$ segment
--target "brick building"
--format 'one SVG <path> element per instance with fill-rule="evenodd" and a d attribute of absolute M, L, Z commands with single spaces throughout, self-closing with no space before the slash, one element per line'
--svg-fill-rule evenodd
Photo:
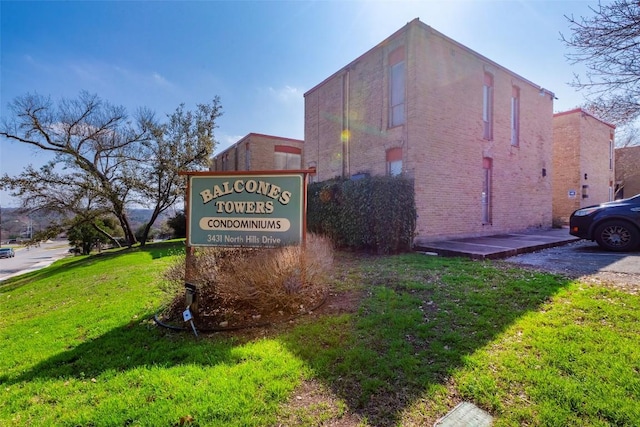
<path fill-rule="evenodd" d="M 303 144 L 302 140 L 279 137 L 254 133 L 250 133 L 212 159 L 210 169 L 212 171 L 242 171 L 283 170 L 300 169 Z"/>
<path fill-rule="evenodd" d="M 616 163 L 615 167 L 616 171 L 616 184 L 617 190 L 616 195 L 616 199 L 626 198 L 631 197 L 640 193 L 640 146 L 630 146 L 632 147 L 616 148 L 615 153 Z"/>
<path fill-rule="evenodd" d="M 555 225 L 562 225 L 567 224 L 571 213 L 578 208 L 613 200 L 614 194 L 615 165 L 614 144 L 615 126 L 602 121 L 582 109 L 578 108 L 570 111 L 555 114 L 553 118 L 553 217 Z"/>
<path fill-rule="evenodd" d="M 552 227 L 552 138 L 553 94 L 415 19 L 373 48 L 305 93 L 305 147 L 303 157 L 303 168 L 316 167 L 318 181 L 337 177 L 350 177 L 363 173 L 374 175 L 401 174 L 414 179 L 417 211 L 416 242 L 443 239 L 454 236 L 471 236 L 521 230 L 534 227 Z"/>

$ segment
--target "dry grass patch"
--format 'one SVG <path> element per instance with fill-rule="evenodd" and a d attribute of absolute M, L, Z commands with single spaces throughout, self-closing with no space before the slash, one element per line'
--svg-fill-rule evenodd
<path fill-rule="evenodd" d="M 237 248 L 199 248 L 195 254 L 192 282 L 198 286 L 198 304 L 193 314 L 200 329 L 221 329 L 260 325 L 284 320 L 313 310 L 323 302 L 328 292 L 328 279 L 333 263 L 333 249 L 330 240 L 316 235 L 308 235 L 305 247 L 293 246 L 271 249 Z M 185 307 L 184 288 L 185 258 L 183 257 L 167 271 L 165 277 L 174 296 L 171 305 L 164 315 L 165 319 L 179 321 Z"/>
<path fill-rule="evenodd" d="M 360 415 L 351 412 L 346 403 L 332 392 L 327 386 L 316 380 L 312 379 L 302 383 L 294 392 L 289 402 L 281 408 L 281 412 L 277 426 L 291 426 L 354 427 L 366 426 L 365 422 Z"/>

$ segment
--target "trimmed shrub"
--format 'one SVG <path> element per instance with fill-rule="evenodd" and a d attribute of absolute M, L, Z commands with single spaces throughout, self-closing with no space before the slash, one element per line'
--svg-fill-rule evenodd
<path fill-rule="evenodd" d="M 411 250 L 415 230 L 416 214 L 413 181 L 403 177 L 388 177 L 369 177 L 358 180 L 332 180 L 310 184 L 308 190 L 307 226 L 309 231 L 328 236 L 337 246 L 358 250 L 365 250 L 384 254 L 401 252 Z"/>

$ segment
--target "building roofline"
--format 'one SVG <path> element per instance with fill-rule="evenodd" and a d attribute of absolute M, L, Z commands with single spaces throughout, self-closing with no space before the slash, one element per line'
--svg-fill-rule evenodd
<path fill-rule="evenodd" d="M 264 134 L 258 133 L 253 133 L 253 132 L 246 135 L 228 147 L 224 150 L 212 156 L 214 159 L 223 154 L 235 148 L 246 140 L 253 136 L 258 137 L 263 137 L 281 141 L 293 142 L 300 143 L 304 144 L 304 140 L 297 139 Z"/>
<path fill-rule="evenodd" d="M 596 120 L 614 129 L 616 128 L 616 125 L 610 123 L 605 121 L 590 113 L 584 109 L 580 107 L 570 110 L 562 112 L 554 113 L 553 117 L 556 118 L 555 117 L 573 114 L 580 113 L 584 116 L 585 115 L 591 117 Z"/>
<path fill-rule="evenodd" d="M 318 88 L 322 86 L 328 81 L 332 79 L 336 76 L 351 68 L 359 61 L 364 57 L 382 46 L 387 44 L 391 40 L 408 29 L 414 22 L 419 22 L 419 18 L 415 18 L 396 31 L 391 35 L 386 38 L 381 42 L 366 51 L 355 59 L 350 62 L 346 65 L 330 75 L 319 83 L 314 86 L 304 93 L 303 96 L 304 97 L 311 92 Z"/>
<path fill-rule="evenodd" d="M 237 142 L 239 142 L 251 136 L 264 137 L 285 141 L 290 141 L 304 143 L 304 140 L 303 140 L 292 138 L 278 136 L 252 132 L 248 134 L 240 140 Z"/>
<path fill-rule="evenodd" d="M 634 151 L 638 151 L 640 154 L 640 145 L 631 145 L 629 146 L 619 147 L 615 147 L 615 150 L 619 150 Z"/>
<path fill-rule="evenodd" d="M 554 93 L 534 83 L 502 65 L 499 64 L 483 55 L 438 31 L 432 27 L 420 21 L 420 18 L 415 18 L 373 47 L 365 52 L 349 63 L 304 93 L 303 97 L 320 87 L 330 80 L 353 67 L 359 61 L 368 54 L 385 45 L 402 33 L 406 32 L 414 25 L 421 26 L 423 29 L 436 36 L 442 38 L 474 56 L 490 64 L 527 83 L 543 93 L 550 95 L 554 100 L 556 98 Z"/>
<path fill-rule="evenodd" d="M 555 93 L 537 84 L 506 67 L 494 61 L 457 41 L 442 33 L 430 26 L 420 21 L 417 17 L 414 21 L 421 25 L 432 34 L 442 38 L 484 61 L 485 61 L 532 86 L 543 93 L 549 95 L 552 99 L 556 99 Z"/>

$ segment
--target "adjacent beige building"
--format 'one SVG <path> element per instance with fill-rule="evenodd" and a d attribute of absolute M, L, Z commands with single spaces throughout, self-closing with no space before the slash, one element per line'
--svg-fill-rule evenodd
<path fill-rule="evenodd" d="M 614 140 L 615 126 L 607 123 L 581 109 L 576 109 L 555 114 L 553 118 L 553 216 L 555 226 L 568 224 L 570 214 L 575 210 L 587 206 L 613 200 L 615 184 L 615 167 Z"/>
<path fill-rule="evenodd" d="M 627 198 L 640 194 L 640 146 L 633 146 L 629 147 L 619 148 L 615 150 L 616 166 L 616 199 Z"/>
<path fill-rule="evenodd" d="M 252 171 L 301 169 L 301 163 L 303 144 L 302 140 L 281 137 L 254 133 L 250 133 L 212 159 L 210 171 Z"/>
<path fill-rule="evenodd" d="M 552 224 L 552 141 L 553 93 L 464 46 L 415 19 L 385 40 L 305 93 L 305 142 L 302 168 L 316 168 L 318 181 L 361 174 L 380 175 L 404 175 L 414 180 L 416 204 L 418 210 L 416 242 L 443 239 L 455 236 L 472 236 L 522 230 L 535 227 L 549 228 Z"/>

